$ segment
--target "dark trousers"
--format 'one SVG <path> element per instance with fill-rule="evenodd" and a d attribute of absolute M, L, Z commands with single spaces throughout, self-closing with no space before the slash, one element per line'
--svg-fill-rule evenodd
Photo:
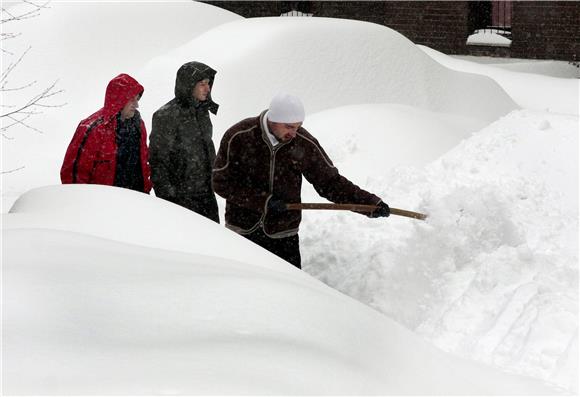
<path fill-rule="evenodd" d="M 265 235 L 262 229 L 258 229 L 257 231 L 247 235 L 242 235 L 251 241 L 278 256 L 301 270 L 301 259 L 299 245 L 299 237 L 297 234 L 291 237 L 279 238 L 271 238 Z"/>

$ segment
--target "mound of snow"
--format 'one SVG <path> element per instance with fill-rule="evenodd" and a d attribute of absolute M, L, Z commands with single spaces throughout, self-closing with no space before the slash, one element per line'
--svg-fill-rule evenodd
<path fill-rule="evenodd" d="M 172 52 L 152 61 L 142 72 L 146 86 L 153 95 L 143 98 L 143 108 L 151 112 L 173 97 L 173 81 L 175 72 L 182 63 L 195 59 L 208 64 L 218 71 L 213 93 L 214 99 L 222 105 L 214 123 L 216 133 L 221 134 L 230 126 L 241 119 L 255 115 L 267 107 L 272 96 L 281 90 L 294 93 L 303 98 L 308 115 L 326 109 L 355 104 L 374 103 L 398 103 L 434 111 L 454 114 L 490 122 L 516 108 L 515 104 L 494 81 L 481 76 L 459 73 L 440 66 L 402 35 L 384 26 L 359 21 L 321 18 L 274 18 L 245 19 L 218 26 Z"/>
<path fill-rule="evenodd" d="M 512 67 L 517 71 L 506 70 L 510 66 L 490 66 L 454 58 L 425 46 L 417 46 L 442 65 L 453 70 L 487 76 L 496 81 L 511 97 L 520 107 L 535 110 L 577 115 L 579 114 L 580 89 L 580 81 L 576 78 L 560 78 L 519 72 L 516 65 Z"/>
<path fill-rule="evenodd" d="M 68 1 L 52 2 L 40 10 L 36 17 L 9 23 L 2 27 L 7 31 L 21 33 L 18 37 L 3 43 L 3 48 L 17 56 L 31 45 L 31 50 L 12 74 L 11 81 L 14 85 L 32 80 L 50 82 L 58 79 L 58 86 L 66 91 L 66 101 L 69 106 L 63 108 L 60 117 L 70 117 L 74 120 L 79 119 L 77 104 L 82 104 L 84 109 L 81 114 L 90 113 L 102 105 L 106 85 L 111 78 L 122 72 L 132 74 L 139 80 L 138 70 L 147 61 L 176 47 L 187 43 L 195 37 L 220 24 L 243 18 L 223 9 L 198 2 L 175 0 L 161 5 L 150 2 L 124 2 Z M 27 12 L 32 8 L 30 4 L 22 3 L 9 8 L 10 13 L 17 15 Z"/>
<path fill-rule="evenodd" d="M 560 60 L 544 60 L 517 58 L 501 58 L 485 56 L 459 55 L 454 55 L 453 58 L 460 59 L 516 72 L 537 74 L 554 77 L 563 78 L 580 78 L 580 68 L 569 62 Z"/>
<path fill-rule="evenodd" d="M 421 166 L 433 161 L 454 147 L 466 138 L 487 125 L 476 120 L 452 114 L 443 114 L 396 104 L 367 104 L 340 107 L 322 111 L 307 117 L 304 127 L 314 134 L 339 170 L 350 179 L 364 185 L 369 175 L 379 175 L 397 166 Z"/>
<path fill-rule="evenodd" d="M 480 30 L 476 30 L 475 33 L 468 36 L 466 44 L 471 45 L 477 45 L 505 47 L 510 47 L 512 42 L 511 40 L 497 33 L 492 31 Z"/>
<path fill-rule="evenodd" d="M 371 168 L 365 187 L 381 196 L 392 206 L 429 213 L 426 223 L 393 216 L 382 222 L 347 213 L 328 214 L 305 212 L 301 236 L 304 269 L 315 277 L 386 314 L 423 335 L 444 350 L 497 365 L 508 370 L 544 379 L 576 392 L 578 388 L 578 148 L 577 117 L 530 111 L 516 111 L 470 137 L 439 159 L 425 167 L 399 167 L 387 173 Z"/>
<path fill-rule="evenodd" d="M 3 219 L 7 228 L 26 222 L 29 227 L 48 225 L 53 229 L 93 235 L 98 237 L 141 246 L 211 256 L 217 255 L 230 260 L 238 260 L 262 266 L 293 270 L 286 262 L 251 243 L 246 239 L 206 218 L 171 202 L 127 189 L 100 185 L 57 185 L 33 189 L 19 197 L 10 210 L 11 216 Z"/>
<path fill-rule="evenodd" d="M 164 204 L 162 200 L 113 188 L 82 186 L 39 189 L 24 196 L 2 220 L 3 306 L 2 330 L 3 392 L 10 394 L 414 394 L 551 394 L 555 392 L 538 382 L 513 376 L 445 354 L 394 322 L 366 306 L 331 289 L 288 264 L 274 263 L 269 266 L 253 266 L 274 258 L 232 238 L 230 232 Z M 152 248 L 126 242 L 144 241 L 153 224 L 162 230 L 154 238 L 167 247 L 186 233 L 195 249 L 207 255 Z M 189 228 L 163 229 L 164 224 L 178 220 Z M 250 261 L 228 259 L 229 251 L 248 250 L 235 256 Z M 74 218 L 81 226 L 71 232 Z M 71 223 L 65 228 L 60 218 Z"/>

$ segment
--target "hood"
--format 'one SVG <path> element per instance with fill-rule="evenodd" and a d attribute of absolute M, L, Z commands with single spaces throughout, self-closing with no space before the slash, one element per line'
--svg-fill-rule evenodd
<path fill-rule="evenodd" d="M 181 105 L 186 107 L 195 106 L 197 101 L 195 101 L 192 95 L 192 90 L 197 82 L 207 78 L 209 81 L 210 87 L 213 88 L 214 79 L 217 72 L 210 67 L 202 63 L 196 62 L 190 62 L 181 66 L 177 72 L 175 87 L 175 96 Z M 201 106 L 206 108 L 215 115 L 219 107 L 211 98 L 211 90 L 206 101 L 201 102 Z"/>
<path fill-rule="evenodd" d="M 130 99 L 144 92 L 144 87 L 133 78 L 126 74 L 120 74 L 111 80 L 106 88 L 105 100 L 103 109 L 106 120 L 120 112 Z"/>

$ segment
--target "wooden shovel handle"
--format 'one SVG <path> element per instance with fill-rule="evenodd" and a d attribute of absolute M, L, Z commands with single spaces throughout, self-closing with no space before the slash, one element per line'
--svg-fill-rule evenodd
<path fill-rule="evenodd" d="M 412 211 L 399 209 L 395 208 L 390 208 L 390 213 L 394 215 L 403 216 L 421 220 L 425 220 L 428 216 L 425 214 Z"/>
<path fill-rule="evenodd" d="M 374 205 L 356 204 L 346 204 L 324 203 L 298 203 L 294 204 L 287 204 L 287 210 L 342 210 L 366 212 L 372 212 L 378 207 Z M 427 215 L 421 213 L 405 210 L 394 208 L 390 208 L 390 214 L 422 220 L 426 220 Z"/>

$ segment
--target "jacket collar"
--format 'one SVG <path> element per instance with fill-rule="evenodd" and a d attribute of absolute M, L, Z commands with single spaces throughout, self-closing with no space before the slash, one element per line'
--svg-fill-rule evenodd
<path fill-rule="evenodd" d="M 260 129 L 262 138 L 272 152 L 273 152 L 274 148 L 278 149 L 294 141 L 294 139 L 287 141 L 279 141 L 278 139 L 278 144 L 274 146 L 268 136 L 269 133 L 267 125 L 267 121 L 266 117 L 267 109 L 262 111 L 258 118 L 258 126 Z"/>

